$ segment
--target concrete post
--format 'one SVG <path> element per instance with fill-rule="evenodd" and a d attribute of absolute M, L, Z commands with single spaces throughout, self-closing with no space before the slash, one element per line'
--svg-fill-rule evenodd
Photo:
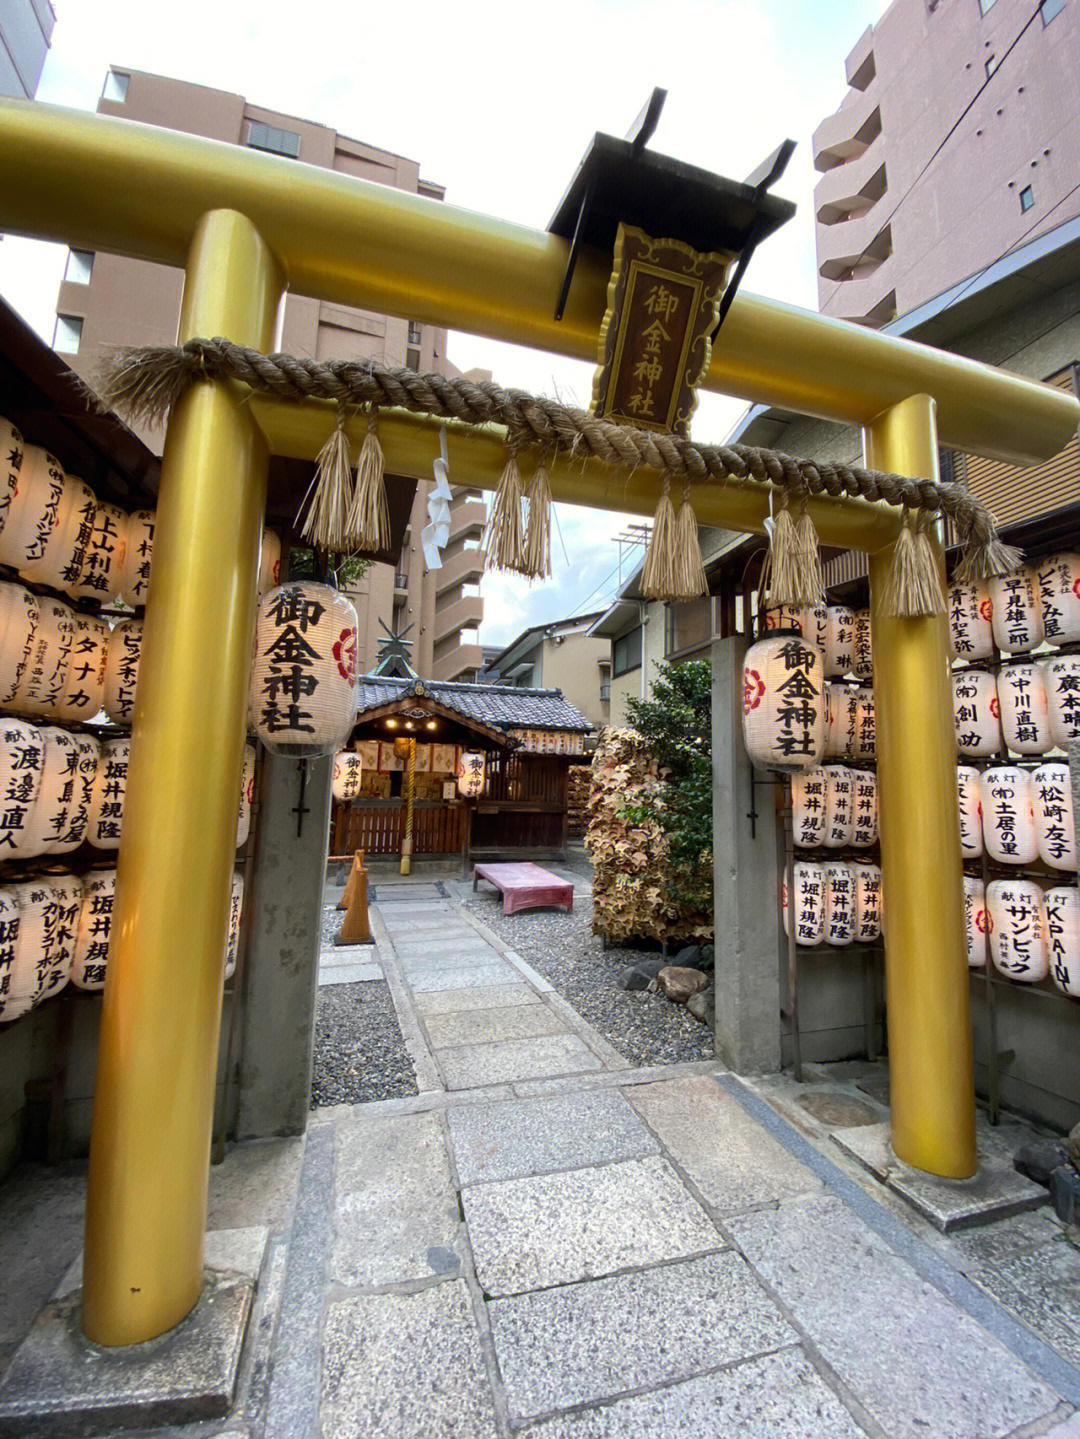
<path fill-rule="evenodd" d="M 303 1133 L 309 1112 L 314 1015 L 319 954 L 321 947 L 322 899 L 330 818 L 332 756 L 307 761 L 307 776 L 301 799 L 301 762 L 263 753 L 255 853 L 245 899 L 252 909 L 244 978 L 244 1021 L 236 1134 L 239 1139 Z"/>
<path fill-rule="evenodd" d="M 741 733 L 742 664 L 747 641 L 736 635 L 712 643 L 712 738 L 713 772 L 716 1046 L 719 1057 L 737 1073 L 771 1073 L 781 1069 L 781 1003 L 780 978 L 782 929 L 777 922 L 781 872 L 772 790 L 757 788 L 758 816 L 753 828 L 749 816 L 754 806 L 751 766 L 746 756 Z"/>

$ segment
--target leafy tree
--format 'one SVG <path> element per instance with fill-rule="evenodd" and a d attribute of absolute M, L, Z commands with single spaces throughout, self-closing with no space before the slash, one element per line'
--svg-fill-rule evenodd
<path fill-rule="evenodd" d="M 331 576 L 341 590 L 353 589 L 375 561 L 357 556 L 317 556 L 312 549 L 292 548 L 290 556 L 290 576 L 294 579 L 318 579 Z"/>

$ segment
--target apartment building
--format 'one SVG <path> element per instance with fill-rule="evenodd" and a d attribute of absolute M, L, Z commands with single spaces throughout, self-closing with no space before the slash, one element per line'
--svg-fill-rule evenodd
<path fill-rule="evenodd" d="M 0 97 L 33 98 L 39 82 L 55 24 L 55 13 L 49 0 L 0 0 Z"/>
<path fill-rule="evenodd" d="M 822 174 L 814 193 L 820 312 L 880 327 L 916 308 L 1010 251 L 1080 214 L 1080 91 L 1075 78 L 1080 59 L 1080 0 L 894 0 L 876 25 L 865 32 L 845 61 L 849 89 L 838 111 L 821 122 L 813 137 L 814 163 Z"/>
<path fill-rule="evenodd" d="M 419 542 L 430 483 L 419 483 L 399 565 L 372 564 L 353 593 L 360 619 L 360 672 L 373 668 L 382 622 L 401 633 L 408 625 L 413 666 L 422 677 L 440 680 L 474 680 L 484 663 L 478 633 L 484 607 L 479 591 L 482 568 L 481 544 L 486 511 L 482 492 L 464 485 L 454 485 L 450 534 L 441 569 L 428 571 Z M 97 109 L 101 113 L 252 148 L 441 201 L 444 189 L 423 179 L 417 162 L 342 135 L 328 127 L 253 105 L 238 95 L 139 71 L 111 68 Z M 54 348 L 89 381 L 104 346 L 173 343 L 183 283 L 180 270 L 143 261 L 72 250 L 58 298 Z M 289 353 L 324 359 L 371 358 L 425 372 L 458 373 L 446 358 L 446 331 L 401 317 L 378 314 L 289 294 L 282 311 L 280 348 Z M 143 430 L 143 439 L 160 454 L 161 434 Z"/>
<path fill-rule="evenodd" d="M 601 611 L 529 627 L 491 659 L 483 681 L 522 688 L 558 690 L 598 729 L 610 724 L 611 648 L 607 638 L 597 638 L 591 632 L 591 625 L 600 619 Z"/>

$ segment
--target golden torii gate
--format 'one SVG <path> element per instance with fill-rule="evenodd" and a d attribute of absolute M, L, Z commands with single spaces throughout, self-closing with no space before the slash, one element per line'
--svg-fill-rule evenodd
<path fill-rule="evenodd" d="M 335 423 L 333 405 L 279 403 L 230 383 L 197 382 L 189 388 L 169 419 L 161 474 L 152 597 L 146 616 L 95 1094 L 84 1265 L 83 1326 L 91 1340 L 123 1346 L 159 1335 L 188 1314 L 200 1295 L 224 944 L 269 454 L 313 459 Z M 561 323 L 552 318 L 568 251 L 564 240 L 400 191 L 246 150 L 108 117 L 0 100 L 0 230 L 185 267 L 179 339 L 219 336 L 268 351 L 285 289 L 586 359 L 595 358 L 611 257 L 582 252 Z M 939 1175 L 965 1178 L 976 1170 L 972 1065 L 955 778 L 955 746 L 944 618 L 900 619 L 887 615 L 881 598 L 901 512 L 859 500 L 814 498 L 808 507 L 823 543 L 870 552 L 883 874 L 889 921 L 887 967 L 893 1148 L 904 1161 Z M 870 467 L 936 479 L 938 442 L 1021 465 L 1054 455 L 1077 429 L 1080 403 L 1060 391 L 945 353 L 744 293 L 734 302 L 709 368 L 707 388 L 862 427 Z M 555 499 L 651 515 L 659 490 L 658 476 L 560 460 L 549 471 Z M 694 501 L 702 523 L 763 534 L 770 488 L 751 481 L 699 488 Z M 428 475 L 440 422 L 381 413 L 379 435 L 397 473 Z M 494 489 L 506 457 L 501 435 L 448 424 L 452 462 L 474 484 Z"/>

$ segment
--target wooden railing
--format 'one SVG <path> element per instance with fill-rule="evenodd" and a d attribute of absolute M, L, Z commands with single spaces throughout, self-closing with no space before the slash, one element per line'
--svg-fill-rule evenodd
<path fill-rule="evenodd" d="M 370 801 L 347 805 L 334 804 L 329 853 L 339 855 L 354 853 L 358 848 L 371 857 L 400 854 L 405 822 L 405 805 L 399 801 L 390 802 Z M 420 801 L 414 806 L 413 825 L 413 854 L 452 854 L 461 852 L 463 842 L 463 828 L 466 812 L 464 805 L 433 804 Z"/>

